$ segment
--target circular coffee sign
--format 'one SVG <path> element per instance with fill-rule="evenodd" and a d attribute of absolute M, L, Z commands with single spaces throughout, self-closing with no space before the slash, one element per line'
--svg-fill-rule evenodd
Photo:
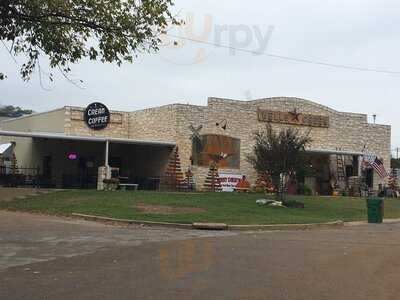
<path fill-rule="evenodd" d="M 95 102 L 89 105 L 88 105 L 85 111 L 84 116 L 85 121 L 88 127 L 94 130 L 101 130 L 106 128 L 110 121 L 110 113 L 107 107 L 103 104 L 98 102 Z"/>

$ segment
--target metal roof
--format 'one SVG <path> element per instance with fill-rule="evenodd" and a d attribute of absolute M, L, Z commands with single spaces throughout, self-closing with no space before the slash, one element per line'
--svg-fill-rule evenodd
<path fill-rule="evenodd" d="M 109 141 L 110 143 L 129 144 L 145 145 L 162 146 L 167 146 L 172 147 L 176 145 L 176 143 L 172 141 L 143 140 L 137 139 L 113 138 L 104 137 L 86 136 L 67 135 L 63 133 L 36 132 L 28 132 L 12 131 L 8 131 L 0 130 L 0 136 L 23 137 L 35 138 L 46 139 L 65 140 L 80 141 L 103 142 Z"/>
<path fill-rule="evenodd" d="M 85 136 L 67 135 L 63 133 L 35 132 L 30 132 L 8 131 L 0 130 L 0 136 L 25 137 L 47 139 L 66 140 L 79 141 L 100 142 L 104 142 L 109 141 L 110 143 L 129 144 L 146 145 L 161 146 L 165 146 L 172 147 L 176 145 L 176 142 L 172 141 L 142 140 L 138 139 L 114 138 L 102 137 L 89 136 Z M 342 155 L 363 155 L 363 152 L 339 150 L 321 149 L 307 149 L 307 152 L 310 153 L 329 154 L 333 155 L 337 154 Z"/>
<path fill-rule="evenodd" d="M 11 149 L 13 145 L 11 144 L 13 143 L 7 143 L 3 144 L 0 144 L 0 154 L 2 155 L 6 154 L 7 151 Z"/>

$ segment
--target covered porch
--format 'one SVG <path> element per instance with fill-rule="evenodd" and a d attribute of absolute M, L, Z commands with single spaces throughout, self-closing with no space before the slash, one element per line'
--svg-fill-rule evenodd
<path fill-rule="evenodd" d="M 361 166 L 362 152 L 346 151 L 338 149 L 336 150 L 307 150 L 307 163 L 306 170 L 299 180 L 310 188 L 311 188 L 313 194 L 322 195 L 332 195 L 341 191 L 349 191 L 353 189 L 359 191 L 362 184 L 367 184 L 371 189 L 373 186 L 373 182 L 363 182 L 365 176 L 363 176 Z"/>
<path fill-rule="evenodd" d="M 121 182 L 127 183 L 138 184 L 140 189 L 154 190 L 158 188 L 159 181 L 164 172 L 170 154 L 175 145 L 174 142 L 140 140 L 85 136 L 70 136 L 60 133 L 42 133 L 0 131 L 0 135 L 13 142 L 20 173 L 25 169 L 36 169 L 35 183 L 43 187 L 66 188 L 84 188 L 93 189 L 97 188 L 99 167 L 109 167 L 113 176 L 119 178 Z"/>

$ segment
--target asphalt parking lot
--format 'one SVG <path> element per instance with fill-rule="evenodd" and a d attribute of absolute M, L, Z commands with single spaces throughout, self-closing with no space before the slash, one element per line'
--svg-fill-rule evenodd
<path fill-rule="evenodd" d="M 305 231 L 245 232 L 240 233 L 224 232 L 190 231 L 164 228 L 156 229 L 137 227 L 124 228 L 62 218 L 6 212 L 0 212 L 0 299 L 220 299 L 398 299 L 400 295 L 400 224 L 363 225 L 334 229 Z"/>

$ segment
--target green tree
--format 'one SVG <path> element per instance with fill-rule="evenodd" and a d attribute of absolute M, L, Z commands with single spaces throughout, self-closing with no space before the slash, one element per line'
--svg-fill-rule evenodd
<path fill-rule="evenodd" d="M 9 105 L 5 106 L 0 106 L 0 117 L 8 117 L 12 118 L 19 117 L 25 115 L 32 114 L 33 112 L 32 110 L 24 109 L 19 108 L 21 107 L 16 107 Z"/>
<path fill-rule="evenodd" d="M 28 80 L 35 68 L 40 68 L 40 58 L 46 56 L 49 61 L 51 68 L 57 68 L 65 75 L 71 71 L 70 65 L 86 58 L 103 62 L 115 63 L 119 66 L 125 61 L 132 62 L 139 52 L 159 51 L 160 34 L 164 32 L 169 24 L 179 24 L 178 20 L 173 16 L 170 10 L 173 5 L 173 0 L 29 0 L 0 0 L 0 40 L 6 44 L 12 56 L 23 55 L 26 59 L 20 70 L 21 75 L 24 80 Z M 0 79 L 4 79 L 5 75 L 0 72 Z M 50 80 L 53 76 L 50 72 Z"/>
<path fill-rule="evenodd" d="M 255 143 L 253 149 L 253 153 L 246 158 L 259 173 L 267 172 L 271 175 L 272 181 L 277 190 L 281 200 L 284 201 L 284 190 L 286 189 L 281 190 L 277 187 L 280 187 L 282 178 L 300 170 L 303 170 L 306 163 L 306 153 L 305 149 L 312 141 L 308 134 L 303 135 L 297 130 L 290 128 L 276 132 L 272 129 L 271 125 L 267 125 L 266 130 L 254 133 L 254 139 Z"/>
<path fill-rule="evenodd" d="M 400 169 L 400 159 L 398 159 L 392 158 L 391 161 L 391 168 Z"/>

